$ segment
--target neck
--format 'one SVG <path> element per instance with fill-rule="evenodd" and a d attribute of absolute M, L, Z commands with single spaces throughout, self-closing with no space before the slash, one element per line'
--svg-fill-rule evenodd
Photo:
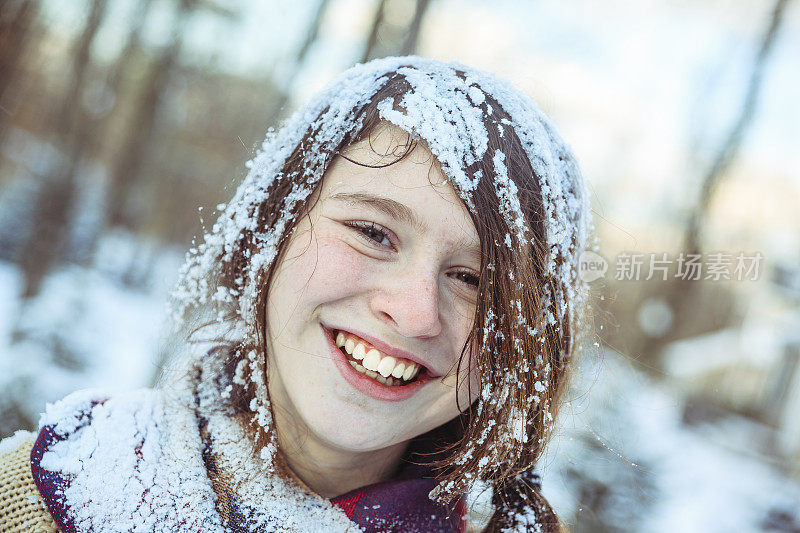
<path fill-rule="evenodd" d="M 277 411 L 275 420 L 279 443 L 283 458 L 291 472 L 311 491 L 325 498 L 332 498 L 357 488 L 390 479 L 398 469 L 403 454 L 408 446 L 407 441 L 378 450 L 365 452 L 355 452 L 334 447 L 309 433 L 301 435 L 291 421 L 279 415 Z"/>

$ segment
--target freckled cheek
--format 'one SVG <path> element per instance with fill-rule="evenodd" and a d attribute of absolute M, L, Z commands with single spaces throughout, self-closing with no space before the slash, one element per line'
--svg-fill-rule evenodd
<path fill-rule="evenodd" d="M 317 238 L 293 243 L 289 249 L 276 277 L 273 281 L 270 290 L 269 323 L 278 325 L 276 331 L 287 331 L 286 326 L 294 317 L 303 316 L 320 306 L 338 300 L 354 296 L 366 288 L 367 284 L 373 277 L 375 265 L 370 263 L 371 259 L 344 243 L 341 238 Z"/>
<path fill-rule="evenodd" d="M 304 262 L 303 270 L 307 273 L 309 296 L 317 296 L 329 300 L 353 294 L 366 287 L 368 282 L 374 274 L 374 261 L 354 249 L 338 238 L 318 239 L 316 258 Z"/>

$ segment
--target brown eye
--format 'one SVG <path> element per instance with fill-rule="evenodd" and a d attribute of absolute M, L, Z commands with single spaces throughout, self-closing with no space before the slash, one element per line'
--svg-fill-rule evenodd
<path fill-rule="evenodd" d="M 471 273 L 467 272 L 459 272 L 455 274 L 456 279 L 465 283 L 473 286 L 478 288 L 479 282 L 479 277 Z"/>
<path fill-rule="evenodd" d="M 388 240 L 383 232 L 374 228 L 361 228 L 360 231 L 366 236 L 372 240 L 379 244 L 383 244 L 383 240 Z M 389 244 L 387 241 L 387 245 Z"/>
<path fill-rule="evenodd" d="M 352 228 L 365 238 L 380 246 L 384 246 L 391 247 L 391 242 L 388 237 L 388 233 L 381 229 L 377 224 L 370 222 L 347 222 L 346 225 Z"/>

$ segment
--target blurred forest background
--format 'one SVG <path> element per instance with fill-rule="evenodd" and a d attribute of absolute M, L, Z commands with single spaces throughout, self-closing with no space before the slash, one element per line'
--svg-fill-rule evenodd
<path fill-rule="evenodd" d="M 800 7 L 788 0 L 651 0 L 643 1 L 313 0 L 297 2 L 228 0 L 6 0 L 0 4 L 0 437 L 35 426 L 43 406 L 78 388 L 125 389 L 151 385 L 167 355 L 166 297 L 192 238 L 213 222 L 214 206 L 228 200 L 265 133 L 334 75 L 364 59 L 412 53 L 460 62 L 500 74 L 535 98 L 576 152 L 592 191 L 599 250 L 609 270 L 596 282 L 596 345 L 582 354 L 556 436 L 542 462 L 545 494 L 574 531 L 800 531 L 800 67 Z M 706 269 L 693 278 L 681 274 L 680 254 L 695 254 Z M 737 254 L 763 258 L 744 280 L 734 275 Z M 642 259 L 640 276 L 626 268 L 633 256 Z"/>

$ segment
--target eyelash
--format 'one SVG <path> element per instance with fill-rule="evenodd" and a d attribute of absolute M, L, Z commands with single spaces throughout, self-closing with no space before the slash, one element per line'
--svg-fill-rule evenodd
<path fill-rule="evenodd" d="M 468 281 L 460 280 L 463 282 L 473 287 L 477 288 L 479 284 L 479 278 L 475 275 L 470 272 L 463 271 L 457 272 L 454 274 L 457 276 L 465 275 L 473 281 Z"/>
<path fill-rule="evenodd" d="M 390 233 L 379 225 L 373 222 L 356 221 L 343 222 L 346 226 L 350 227 L 360 234 L 361 237 L 368 240 L 371 244 L 381 246 L 388 246 L 381 243 L 384 238 L 389 240 Z M 462 282 L 477 288 L 479 281 L 479 277 L 468 271 L 460 271 L 455 273 L 455 276 L 466 276 L 470 281 L 458 278 Z M 373 237 L 376 233 L 380 235 L 380 239 Z M 371 232 L 373 236 L 368 235 Z"/>
<path fill-rule="evenodd" d="M 373 222 L 354 221 L 345 222 L 345 225 L 354 229 L 364 238 L 368 239 L 372 244 L 376 244 L 380 246 L 388 246 L 381 243 L 384 237 L 385 238 L 390 241 L 389 247 L 391 245 L 391 241 L 389 238 L 389 232 L 385 230 L 377 224 Z M 380 234 L 382 238 L 377 239 L 367 234 L 368 232 L 371 232 Z"/>

